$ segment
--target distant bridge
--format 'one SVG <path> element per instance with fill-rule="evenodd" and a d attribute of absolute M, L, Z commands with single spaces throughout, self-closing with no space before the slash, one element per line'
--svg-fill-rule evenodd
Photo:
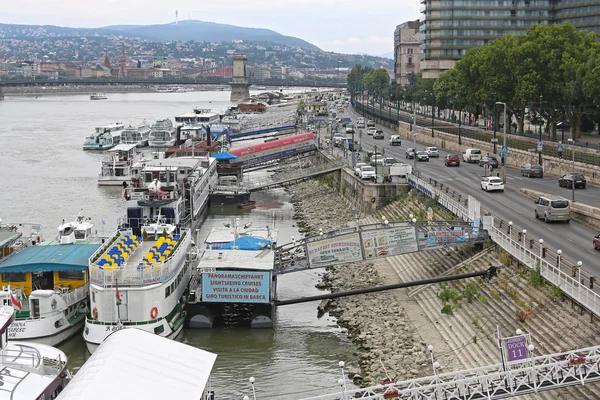
<path fill-rule="evenodd" d="M 89 79 L 85 78 L 81 79 L 72 78 L 64 79 L 40 79 L 6 80 L 0 81 L 5 87 L 49 86 L 80 85 L 86 86 L 95 85 L 105 85 L 109 86 L 120 85 L 229 85 L 232 78 L 220 77 L 195 77 L 197 78 L 161 79 L 139 79 L 123 78 L 101 79 Z M 263 86 L 292 87 L 313 87 L 344 88 L 347 86 L 346 82 L 320 82 L 306 79 L 293 81 L 285 80 L 272 80 L 257 82 L 250 81 L 250 84 L 255 84 Z"/>

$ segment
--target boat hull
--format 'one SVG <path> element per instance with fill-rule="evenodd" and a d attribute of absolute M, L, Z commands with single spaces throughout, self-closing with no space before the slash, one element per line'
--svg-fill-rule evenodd
<path fill-rule="evenodd" d="M 229 205 L 233 206 L 248 201 L 250 197 L 250 192 L 230 193 L 221 193 L 215 192 L 210 195 L 210 204 L 214 206 L 225 205 Z"/>
<path fill-rule="evenodd" d="M 116 145 L 115 144 L 107 145 L 98 144 L 94 143 L 95 144 L 84 144 L 83 146 L 83 150 L 107 150 L 112 148 Z"/>
<path fill-rule="evenodd" d="M 123 186 L 123 182 L 125 182 L 129 184 L 131 184 L 131 176 L 116 177 L 112 176 L 113 177 L 106 177 L 107 179 L 99 178 L 98 181 L 98 185 L 101 186 Z"/>
<path fill-rule="evenodd" d="M 63 329 L 51 335 L 45 335 L 44 332 L 51 332 L 55 330 L 54 325 L 60 319 L 61 313 L 58 318 L 45 318 L 41 320 L 15 320 L 9 331 L 9 340 L 13 340 L 23 342 L 29 341 L 50 346 L 56 346 L 71 338 L 83 329 L 85 320 L 85 315 L 72 324 L 66 324 Z M 40 326 L 33 326 L 43 324 L 48 328 Z M 21 328 L 24 328 L 24 331 L 17 331 Z M 11 328 L 16 329 L 11 331 Z"/>
<path fill-rule="evenodd" d="M 175 139 L 168 141 L 157 141 L 149 140 L 148 142 L 148 146 L 151 147 L 171 147 L 175 145 Z"/>

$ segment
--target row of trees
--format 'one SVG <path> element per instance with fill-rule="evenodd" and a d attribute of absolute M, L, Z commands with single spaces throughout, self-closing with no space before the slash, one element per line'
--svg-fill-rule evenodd
<path fill-rule="evenodd" d="M 550 133 L 556 138 L 556 123 L 567 120 L 571 128 L 572 137 L 578 136 L 583 121 L 599 114 L 600 104 L 600 45 L 595 34 L 577 31 L 572 24 L 534 25 L 524 34 L 517 36 L 509 35 L 495 40 L 486 46 L 469 49 L 464 57 L 451 69 L 441 74 L 437 80 L 417 78 L 415 84 L 404 88 L 394 85 L 376 85 L 368 76 L 373 72 L 354 68 L 348 78 L 348 85 L 351 90 L 367 89 L 393 101 L 414 101 L 428 105 L 435 101 L 436 106 L 443 109 L 458 109 L 478 115 L 486 113 L 490 115 L 495 102 L 507 103 L 507 112 L 516 119 L 519 133 L 523 133 L 525 119 L 537 124 L 541 117 L 547 121 Z"/>

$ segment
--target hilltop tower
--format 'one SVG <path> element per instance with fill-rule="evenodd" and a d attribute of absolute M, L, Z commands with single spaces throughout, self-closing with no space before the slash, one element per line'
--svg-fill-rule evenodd
<path fill-rule="evenodd" d="M 110 69 L 112 68 L 109 58 L 107 54 L 106 53 L 103 62 L 103 66 Z"/>
<path fill-rule="evenodd" d="M 230 101 L 237 101 L 245 99 L 250 97 L 249 90 L 250 85 L 248 81 L 247 68 L 247 56 L 244 54 L 235 54 L 233 57 L 233 74 L 231 84 L 231 94 Z"/>
<path fill-rule="evenodd" d="M 127 59 L 125 53 L 124 41 L 123 43 L 122 41 L 122 45 L 120 62 L 119 77 L 123 78 L 127 76 Z"/>

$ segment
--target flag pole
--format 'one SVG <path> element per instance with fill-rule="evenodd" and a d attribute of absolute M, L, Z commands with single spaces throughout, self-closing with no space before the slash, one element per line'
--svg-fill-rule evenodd
<path fill-rule="evenodd" d="M 117 316 L 117 323 L 120 323 L 120 309 L 119 307 L 121 303 L 120 295 L 118 289 L 118 281 L 119 280 L 115 279 L 116 285 L 116 293 L 115 291 L 116 298 Z"/>

